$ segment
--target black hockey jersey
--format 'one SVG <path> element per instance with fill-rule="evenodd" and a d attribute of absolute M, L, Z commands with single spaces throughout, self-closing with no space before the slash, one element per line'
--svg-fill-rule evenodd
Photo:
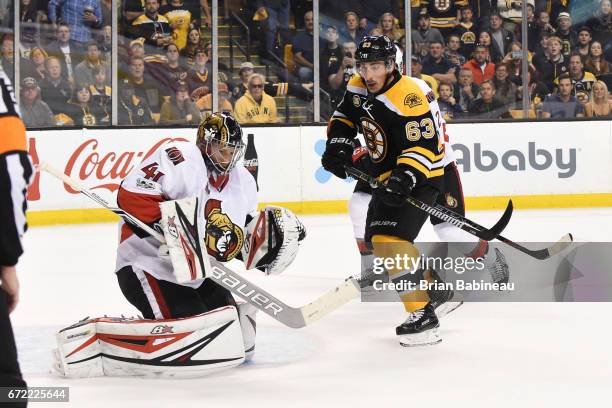
<path fill-rule="evenodd" d="M 371 160 L 371 175 L 382 181 L 386 180 L 393 169 L 400 165 L 407 166 L 415 176 L 418 185 L 429 184 L 441 190 L 444 168 L 444 156 L 443 119 L 433 92 L 429 86 L 422 80 L 401 75 L 395 70 L 393 81 L 377 94 L 369 94 L 361 77 L 357 75 L 350 80 L 343 98 L 333 115 L 328 128 L 328 137 L 345 137 L 354 138 L 358 131 L 363 134 Z"/>
<path fill-rule="evenodd" d="M 426 8 L 430 17 L 431 23 L 431 27 L 438 28 L 454 28 L 458 23 L 457 19 L 459 8 L 468 5 L 468 0 L 423 0 L 421 3 L 421 8 Z"/>

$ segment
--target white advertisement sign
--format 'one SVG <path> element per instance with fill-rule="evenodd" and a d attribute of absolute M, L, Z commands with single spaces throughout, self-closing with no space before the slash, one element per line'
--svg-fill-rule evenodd
<path fill-rule="evenodd" d="M 608 193 L 612 192 L 612 122 L 591 122 L 517 123 L 487 124 L 451 124 L 448 128 L 461 172 L 465 195 L 469 197 L 526 195 Z M 158 147 L 174 140 L 195 140 L 196 129 L 95 129 L 28 132 L 30 150 L 35 162 L 44 160 L 103 195 L 110 197 L 115 193 L 123 177 Z M 300 127 L 244 128 L 245 140 L 248 134 L 253 134 L 259 159 L 260 202 L 286 202 L 347 200 L 355 182 L 340 180 L 322 169 L 320 161 L 325 145 L 326 129 L 323 125 Z M 37 177 L 28 195 L 32 211 L 84 208 L 96 208 L 96 205 L 50 176 L 44 174 Z"/>

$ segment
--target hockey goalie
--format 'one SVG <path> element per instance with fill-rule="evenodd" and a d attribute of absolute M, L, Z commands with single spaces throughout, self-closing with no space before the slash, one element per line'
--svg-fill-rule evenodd
<path fill-rule="evenodd" d="M 229 114 L 215 112 L 199 126 L 196 142 L 177 142 L 164 145 L 147 158 L 124 179 L 118 192 L 117 201 L 121 209 L 163 233 L 166 243 L 162 244 L 142 229 L 122 221 L 119 225 L 119 244 L 115 271 L 120 289 L 127 300 L 138 309 L 143 318 L 105 318 L 85 319 L 57 333 L 54 368 L 62 375 L 69 377 L 114 376 L 157 376 L 196 377 L 218 370 L 237 366 L 252 357 L 255 349 L 255 308 L 245 303 L 237 303 L 229 291 L 206 277 L 208 256 L 220 262 L 228 262 L 234 259 L 243 261 L 247 269 L 258 269 L 267 274 L 280 274 L 295 258 L 299 244 L 305 235 L 304 227 L 294 214 L 282 207 L 267 207 L 257 212 L 257 190 L 254 178 L 239 162 L 245 149 L 240 126 Z"/>

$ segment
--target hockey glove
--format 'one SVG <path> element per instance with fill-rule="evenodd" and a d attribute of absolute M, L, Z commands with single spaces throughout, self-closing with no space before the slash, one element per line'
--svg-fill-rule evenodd
<path fill-rule="evenodd" d="M 398 207 L 405 204 L 405 199 L 410 193 L 416 182 L 416 178 L 410 170 L 404 166 L 399 166 L 393 170 L 385 186 L 383 186 L 377 189 L 377 194 L 379 194 L 381 200 L 386 204 L 393 207 Z"/>
<path fill-rule="evenodd" d="M 344 166 L 346 165 L 351 166 L 352 162 L 353 144 L 351 138 L 341 137 L 333 137 L 327 140 L 325 152 L 323 153 L 321 162 L 324 169 L 332 173 L 341 179 L 345 179 L 347 176 Z"/>

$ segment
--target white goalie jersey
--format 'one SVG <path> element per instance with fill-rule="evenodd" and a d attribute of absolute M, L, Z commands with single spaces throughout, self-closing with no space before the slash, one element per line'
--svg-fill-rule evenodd
<path fill-rule="evenodd" d="M 161 215 L 159 204 L 164 201 L 175 200 L 194 196 L 199 199 L 206 220 L 205 229 L 206 238 L 205 242 L 207 253 L 220 261 L 229 261 L 239 254 L 244 244 L 244 228 L 248 214 L 257 210 L 257 190 L 254 178 L 240 163 L 226 176 L 215 177 L 207 168 L 199 148 L 191 142 L 176 142 L 162 146 L 136 168 L 124 179 L 118 192 L 117 201 L 119 207 L 144 222 L 152 226 L 159 222 Z M 178 283 L 174 275 L 170 258 L 158 256 L 160 244 L 156 239 L 122 221 L 119 225 L 120 241 L 117 254 L 116 270 L 129 266 L 145 271 L 157 279 Z M 201 284 L 201 280 L 182 283 L 187 286 L 197 287 Z"/>

